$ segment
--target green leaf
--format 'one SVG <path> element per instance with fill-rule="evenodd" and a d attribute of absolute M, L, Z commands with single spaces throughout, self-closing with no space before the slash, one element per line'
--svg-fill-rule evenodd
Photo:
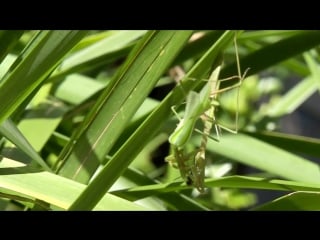
<path fill-rule="evenodd" d="M 29 45 L 23 51 L 0 82 L 0 103 L 1 101 L 0 110 L 1 114 L 0 119 L 0 123 L 11 115 L 28 96 L 39 86 L 40 86 L 61 61 L 64 56 L 69 52 L 74 45 L 86 35 L 87 31 L 42 31 L 36 35 Z"/>
<path fill-rule="evenodd" d="M 241 69 L 244 70 L 250 68 L 247 76 L 255 74 L 269 67 L 302 53 L 319 45 L 320 43 L 320 31 L 301 31 L 300 33 L 290 36 L 279 41 L 266 46 L 250 54 L 245 57 L 241 58 Z M 237 67 L 236 63 L 235 63 L 228 66 L 221 71 L 221 78 L 225 78 L 229 76 L 237 75 Z M 236 80 L 232 81 L 227 81 L 221 84 L 221 88 L 234 84 Z"/>
<path fill-rule="evenodd" d="M 271 145 L 244 134 L 239 133 L 235 135 L 231 134 L 224 134 L 220 141 L 218 142 L 212 140 L 208 142 L 208 150 L 234 160 L 267 172 L 272 173 L 287 179 L 309 183 L 320 183 L 320 174 L 318 165 L 308 160 Z"/>
<path fill-rule="evenodd" d="M 196 57 L 201 57 L 207 50 L 209 48 L 212 46 L 212 43 L 216 42 L 221 36 L 224 32 L 223 30 L 215 30 L 213 31 L 205 32 L 203 36 L 188 43 L 184 49 L 177 57 L 174 61 L 173 65 L 177 65 L 183 63 L 183 61 L 187 60 L 191 57 L 189 56 Z"/>
<path fill-rule="evenodd" d="M 10 67 L 14 62 L 17 58 L 16 56 L 12 54 L 8 54 L 5 58 L 0 65 L 0 79 L 2 79 L 5 74 L 6 74 Z"/>
<path fill-rule="evenodd" d="M 33 200 L 38 199 L 63 209 L 67 209 L 78 196 L 85 189 L 86 185 L 62 177 L 48 172 L 41 171 L 32 168 L 20 163 L 7 158 L 3 158 L 0 163 L 0 191 L 3 189 L 12 192 L 16 192 L 18 196 L 23 196 Z M 95 208 L 95 210 L 148 210 L 143 207 L 136 204 L 106 193 Z"/>
<path fill-rule="evenodd" d="M 49 167 L 39 155 L 37 152 L 25 137 L 16 126 L 10 119 L 8 119 L 4 121 L 0 127 L 0 133 L 13 143 L 29 156 L 30 158 L 36 162 L 46 170 L 50 172 L 52 171 Z"/>
<path fill-rule="evenodd" d="M 264 39 L 267 37 L 275 37 L 280 38 L 278 37 L 286 36 L 286 37 L 294 35 L 299 34 L 305 30 L 258 30 L 256 31 L 247 31 L 243 33 L 239 39 L 239 41 L 248 40 L 258 40 Z"/>
<path fill-rule="evenodd" d="M 129 31 L 125 31 L 117 31 L 103 39 L 93 44 L 74 53 L 63 61 L 62 63 L 56 71 L 50 78 L 52 80 L 55 78 L 59 78 L 68 74 L 78 71 L 82 71 L 105 64 L 107 64 L 113 61 L 118 58 L 125 56 L 129 51 L 132 46 L 132 42 L 143 36 L 147 31 L 143 30 Z"/>
<path fill-rule="evenodd" d="M 87 183 L 112 147 L 133 116 L 146 98 L 170 63 L 191 35 L 192 31 L 149 31 L 130 54 L 124 64 L 105 90 L 90 113 L 82 124 L 82 128 L 66 148 L 62 154 L 61 158 L 64 163 L 59 172 L 60 175 L 65 176 L 83 183 Z M 118 173 L 114 171 L 108 178 L 114 178 L 112 175 Z M 77 141 L 76 145 L 73 141 Z"/>
<path fill-rule="evenodd" d="M 58 87 L 55 92 L 55 96 L 60 99 L 72 104 L 79 104 L 83 102 L 93 95 L 98 91 L 104 89 L 106 84 L 104 84 L 84 75 L 78 74 L 69 74 L 65 79 Z"/>
<path fill-rule="evenodd" d="M 319 211 L 320 209 L 320 192 L 295 192 L 287 195 L 274 200 L 271 202 L 264 204 L 253 209 L 251 210 L 260 211 Z"/>
<path fill-rule="evenodd" d="M 318 65 L 318 64 L 314 58 L 315 58 L 319 57 L 316 55 L 318 55 L 315 51 L 312 51 L 308 52 L 303 55 L 306 62 L 311 73 L 311 78 L 315 81 L 315 85 L 316 83 L 319 91 L 320 91 L 320 69 Z"/>
<path fill-rule="evenodd" d="M 1 45 L 0 52 L 0 64 L 2 61 L 14 46 L 18 41 L 21 36 L 23 35 L 24 31 L 20 30 L 1 30 L 0 33 L 0 47 Z"/>
<path fill-rule="evenodd" d="M 21 131 L 30 142 L 37 152 L 41 151 L 60 123 L 65 113 L 67 112 L 68 108 L 61 104 L 53 103 L 47 102 L 49 103 L 44 103 L 36 107 L 29 111 L 25 114 L 25 118 L 21 120 L 18 126 Z M 37 131 L 34 130 L 34 126 L 37 126 Z"/>
<path fill-rule="evenodd" d="M 290 191 L 320 191 L 320 183 L 315 184 L 302 182 L 289 181 L 285 180 L 271 179 L 258 177 L 242 176 L 228 176 L 215 179 L 205 179 L 205 186 L 208 187 L 234 188 L 251 189 L 273 190 Z M 164 194 L 169 192 L 192 188 L 192 186 L 186 186 L 185 182 L 179 181 L 169 183 L 161 183 L 150 185 L 141 186 L 118 190 L 111 193 L 118 196 L 126 196 L 133 200 L 141 199 L 147 196 Z"/>
<path fill-rule="evenodd" d="M 320 151 L 319 153 L 320 144 L 320 140 L 315 138 L 306 137 L 297 135 L 283 133 L 277 132 L 269 132 L 263 131 L 265 132 L 245 132 L 245 134 L 252 136 L 261 141 L 263 141 L 285 150 L 296 153 L 305 154 L 310 155 L 308 156 L 320 157 Z"/>
<path fill-rule="evenodd" d="M 186 211 L 184 210 L 195 211 L 200 211 L 209 210 L 207 208 L 193 199 L 185 195 L 175 192 L 168 192 L 159 194 L 160 192 L 155 191 L 150 193 L 149 191 L 145 194 L 136 194 L 138 195 L 133 194 L 129 191 L 123 190 L 117 190 L 109 193 L 115 195 L 128 200 L 134 201 L 145 198 L 145 197 L 154 196 L 163 201 L 163 203 L 168 205 L 169 209 L 174 210 L 179 210 Z M 145 185 L 162 184 L 158 182 L 149 178 L 145 175 L 135 169 L 128 167 L 122 176 L 124 177 L 137 185 Z"/>
<path fill-rule="evenodd" d="M 294 111 L 302 104 L 313 94 L 314 94 L 317 89 L 317 84 L 314 80 L 314 79 L 309 77 L 304 79 L 289 91 L 267 111 L 266 115 L 270 117 L 279 117 L 288 114 L 292 113 Z"/>

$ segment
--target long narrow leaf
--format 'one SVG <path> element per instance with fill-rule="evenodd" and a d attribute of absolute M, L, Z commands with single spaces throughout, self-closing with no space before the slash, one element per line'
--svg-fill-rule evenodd
<path fill-rule="evenodd" d="M 310 155 L 308 156 L 320 157 L 320 151 L 319 153 L 320 145 L 320 140 L 315 138 L 306 137 L 297 135 L 288 134 L 277 132 L 257 132 L 259 133 L 244 132 L 248 135 L 250 135 L 262 141 L 264 141 L 275 146 L 291 152 Z"/>
<path fill-rule="evenodd" d="M 306 62 L 310 71 L 312 79 L 314 80 L 318 87 L 319 92 L 320 90 L 320 69 L 318 65 L 318 64 L 314 58 L 317 57 L 312 55 L 318 55 L 316 54 L 311 54 L 316 52 L 312 51 L 309 51 L 311 52 L 308 52 L 303 55 Z"/>
<path fill-rule="evenodd" d="M 150 92 L 176 55 L 191 35 L 193 31 L 183 31 L 179 32 L 173 31 L 149 31 L 132 52 L 123 66 L 104 92 L 84 122 L 82 126 L 83 131 L 78 131 L 82 136 L 74 136 L 77 142 L 75 145 L 72 139 L 62 155 L 64 164 L 58 173 L 65 176 L 83 183 L 87 183 L 112 147 L 137 110 Z M 110 178 L 104 180 L 110 183 Z M 109 177 L 117 173 L 114 171 Z"/>
<path fill-rule="evenodd" d="M 52 80 L 68 74 L 72 73 L 76 71 L 83 71 L 100 65 L 109 63 L 117 58 L 123 57 L 130 49 L 126 47 L 129 46 L 132 48 L 132 42 L 142 36 L 147 32 L 144 30 L 134 31 L 130 31 L 119 31 L 115 32 L 106 38 L 95 43 L 94 44 L 74 53 L 63 61 L 57 70 L 50 78 Z"/>
<path fill-rule="evenodd" d="M 213 141 L 214 140 L 208 142 L 208 148 L 211 151 L 234 160 L 267 172 L 272 173 L 287 179 L 309 183 L 320 183 L 320 173 L 318 165 L 308 160 L 271 145 L 244 134 L 239 134 L 233 135 L 223 135 L 219 142 Z"/>
<path fill-rule="evenodd" d="M 28 155 L 31 159 L 35 161 L 46 170 L 50 172 L 52 171 L 49 167 L 39 155 L 29 142 L 15 125 L 10 119 L 8 119 L 4 121 L 0 127 L 0 133 L 13 143 Z"/>
<path fill-rule="evenodd" d="M 128 191 L 123 190 L 114 191 L 109 193 L 126 199 L 131 201 L 135 201 L 149 196 L 154 195 L 168 205 L 169 209 L 178 210 L 186 210 L 193 211 L 195 210 L 200 211 L 209 210 L 207 208 L 190 197 L 176 192 L 172 192 L 162 193 L 154 191 L 154 193 L 141 195 L 139 196 L 132 194 L 128 193 Z M 144 185 L 161 184 L 153 180 L 144 175 L 140 172 L 136 170 L 129 167 L 124 173 L 123 176 L 136 184 L 140 185 Z"/>
<path fill-rule="evenodd" d="M 317 84 L 313 78 L 311 77 L 307 77 L 309 78 L 302 79 L 300 83 L 299 83 L 295 86 L 289 91 L 277 102 L 267 111 L 266 115 L 270 117 L 277 117 L 292 113 L 294 111 L 302 104 L 313 94 L 316 92 L 317 88 Z"/>
<path fill-rule="evenodd" d="M 250 67 L 250 71 L 248 71 L 248 76 L 259 72 L 269 67 L 295 56 L 315 47 L 320 44 L 320 31 L 301 31 L 300 33 L 284 39 L 278 42 L 271 44 L 260 49 L 246 56 L 241 59 L 241 65 L 242 71 Z M 230 65 L 221 71 L 221 77 L 223 78 L 237 74 L 237 66 L 235 62 L 234 64 Z M 234 81 L 227 81 L 223 83 L 221 87 L 225 87 L 236 83 L 234 79 Z"/>
<path fill-rule="evenodd" d="M 0 64 L 2 61 L 13 47 L 17 42 L 22 35 L 24 31 L 20 30 L 1 30 L 0 33 L 0 47 L 1 45 L 0 52 Z"/>
<path fill-rule="evenodd" d="M 87 31 L 41 31 L 32 41 L 21 54 L 11 67 L 7 73 L 0 82 L 0 103 L 1 101 L 0 110 L 1 114 L 0 119 L 0 123 L 5 119 L 9 117 L 28 96 L 36 88 L 44 81 L 60 62 L 65 55 L 69 52 L 74 45 L 86 35 Z"/>
<path fill-rule="evenodd" d="M 83 190 L 87 186 L 51 173 L 28 167 L 25 165 L 7 158 L 3 158 L 0 163 L 0 189 L 9 190 L 15 192 L 19 195 L 21 194 L 31 199 L 38 199 L 63 209 L 67 209 Z M 106 193 L 94 210 L 147 210 L 147 209 L 134 203 L 125 200 Z"/>
<path fill-rule="evenodd" d="M 318 192 L 295 192 L 293 193 L 292 193 L 274 200 L 273 201 L 251 209 L 251 210 L 260 211 L 319 211 L 320 209 L 320 193 Z"/>
<path fill-rule="evenodd" d="M 315 191 L 320 192 L 320 184 L 315 184 L 300 182 L 282 180 L 274 179 L 269 179 L 257 177 L 239 176 L 229 176 L 216 179 L 206 179 L 205 183 L 206 187 L 236 188 L 247 189 L 275 190 L 286 191 Z M 127 189 L 118 190 L 111 193 L 118 196 L 126 196 L 131 198 L 135 200 L 143 198 L 147 196 L 151 196 L 155 194 L 165 194 L 169 192 L 181 190 L 191 188 L 190 186 L 186 186 L 183 182 L 179 182 L 158 184 L 142 186 L 134 187 Z"/>

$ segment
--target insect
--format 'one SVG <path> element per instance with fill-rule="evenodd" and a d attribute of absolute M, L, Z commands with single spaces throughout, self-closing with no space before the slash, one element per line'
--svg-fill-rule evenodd
<path fill-rule="evenodd" d="M 181 176 L 188 185 L 193 185 L 202 194 L 205 190 L 204 183 L 206 162 L 205 157 L 205 152 L 207 144 L 207 140 L 210 135 L 211 130 L 214 124 L 218 139 L 219 137 L 220 127 L 226 129 L 226 128 L 216 122 L 215 115 L 215 109 L 218 104 L 217 100 L 218 93 L 226 91 L 230 89 L 240 87 L 248 68 L 243 76 L 241 76 L 240 66 L 238 56 L 237 47 L 236 50 L 238 72 L 238 76 L 235 76 L 218 81 L 221 65 L 217 66 L 213 71 L 208 81 L 199 93 L 194 91 L 190 91 L 186 99 L 186 107 L 184 117 L 181 119 L 172 106 L 172 110 L 178 118 L 179 122 L 175 130 L 169 137 L 169 142 L 171 145 L 173 150 L 173 154 L 168 156 L 166 160 L 179 169 Z M 197 129 L 196 131 L 202 134 L 201 143 L 199 149 L 190 153 L 185 153 L 185 147 L 195 129 L 195 125 L 199 118 L 201 119 L 204 125 L 203 133 Z M 220 82 L 232 79 L 233 78 L 239 78 L 239 82 L 236 84 L 219 90 Z M 237 124 L 238 113 L 236 116 L 236 126 Z"/>
<path fill-rule="evenodd" d="M 219 92 L 224 91 L 241 86 L 244 79 L 249 69 L 247 69 L 242 76 L 241 74 L 240 65 L 238 56 L 238 52 L 236 44 L 236 39 L 235 42 L 235 47 L 237 62 L 238 76 L 232 77 L 215 82 L 211 82 L 211 93 L 209 98 L 211 103 L 211 107 L 200 116 L 204 126 L 203 132 L 197 131 L 202 134 L 201 142 L 200 146 L 195 154 L 194 160 L 196 177 L 195 185 L 199 192 L 203 192 L 204 190 L 205 166 L 206 165 L 205 154 L 208 138 L 208 137 L 213 138 L 209 135 L 214 124 L 217 137 L 217 139 L 212 138 L 219 141 L 221 129 L 222 128 L 232 133 L 237 133 L 238 129 L 238 112 L 236 112 L 236 118 L 235 120 L 236 130 L 229 129 L 220 124 L 218 124 L 215 118 L 215 110 L 218 105 L 217 98 Z M 221 81 L 229 80 L 236 77 L 239 78 L 239 82 L 231 87 L 218 90 L 220 86 Z M 237 95 L 237 103 L 238 105 L 239 91 L 238 87 Z M 209 81 L 212 79 L 210 77 Z"/>
<path fill-rule="evenodd" d="M 193 153 L 186 153 L 184 148 L 191 136 L 195 126 L 196 122 L 203 113 L 208 109 L 209 109 L 211 104 L 209 99 L 210 95 L 210 87 L 211 81 L 209 80 L 207 84 L 202 89 L 199 94 L 194 91 L 190 91 L 186 99 L 186 107 L 184 116 L 181 120 L 178 114 L 172 106 L 172 110 L 179 119 L 179 123 L 176 128 L 174 132 L 169 136 L 169 142 L 172 146 L 173 154 L 167 157 L 166 160 L 179 169 L 181 176 L 185 181 L 189 185 L 193 185 L 198 186 L 197 182 L 198 182 L 197 172 L 194 164 L 194 160 Z M 219 65 L 213 72 L 210 78 L 211 79 L 217 79 L 220 69 Z"/>
<path fill-rule="evenodd" d="M 188 186 L 193 185 L 193 171 L 195 170 L 193 166 L 192 167 L 194 157 L 192 155 L 193 153 L 186 154 L 183 148 L 179 148 L 173 145 L 172 144 L 172 148 L 173 154 L 166 157 L 166 161 L 167 161 L 174 167 L 179 169 L 181 177 L 182 177 Z"/>

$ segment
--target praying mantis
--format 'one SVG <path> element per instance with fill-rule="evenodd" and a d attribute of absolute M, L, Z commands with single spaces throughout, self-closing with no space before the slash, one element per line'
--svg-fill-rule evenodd
<path fill-rule="evenodd" d="M 216 122 L 215 115 L 215 109 L 218 104 L 217 99 L 218 93 L 220 93 L 235 88 L 240 87 L 248 70 L 248 68 L 242 76 L 241 74 L 238 53 L 235 38 L 235 46 L 238 72 L 238 76 L 235 76 L 220 80 L 218 80 L 221 67 L 221 64 L 215 68 L 210 76 L 208 81 L 199 93 L 194 91 L 190 91 L 186 99 L 186 107 L 184 116 L 181 120 L 172 106 L 173 111 L 178 118 L 179 122 L 174 132 L 170 135 L 168 140 L 172 147 L 173 154 L 166 157 L 166 160 L 179 169 L 181 177 L 183 178 L 187 185 L 192 185 L 201 193 L 205 192 L 204 182 L 205 176 L 205 167 L 206 163 L 205 156 L 207 141 L 213 126 L 214 125 L 219 140 L 220 127 L 234 133 L 237 133 L 237 125 L 238 113 L 236 113 L 236 129 L 235 131 L 222 126 Z M 190 153 L 185 153 L 184 147 L 188 142 L 192 134 L 195 129 L 195 125 L 199 118 L 201 119 L 204 125 L 203 132 L 196 130 L 198 132 L 202 134 L 201 142 L 200 146 L 197 150 Z M 239 83 L 219 90 L 220 82 L 232 79 L 234 78 L 239 78 Z"/>

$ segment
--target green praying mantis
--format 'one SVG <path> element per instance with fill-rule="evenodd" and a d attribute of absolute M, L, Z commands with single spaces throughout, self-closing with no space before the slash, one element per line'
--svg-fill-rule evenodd
<path fill-rule="evenodd" d="M 236 133 L 237 129 L 238 113 L 236 113 L 236 129 L 235 131 L 218 124 L 215 118 L 215 110 L 218 105 L 217 98 L 219 93 L 235 88 L 240 87 L 248 69 L 241 75 L 238 52 L 235 38 L 235 46 L 237 62 L 238 76 L 229 77 L 225 79 L 219 80 L 219 76 L 221 65 L 220 65 L 215 68 L 210 76 L 208 81 L 199 93 L 194 91 L 190 91 L 186 99 L 186 106 L 184 116 L 182 120 L 172 106 L 173 111 L 178 118 L 179 122 L 174 132 L 170 135 L 168 140 L 171 145 L 173 153 L 165 158 L 170 164 L 179 169 L 181 176 L 187 185 L 192 185 L 201 193 L 205 192 L 204 182 L 205 176 L 205 167 L 206 165 L 205 154 L 208 138 L 214 125 L 219 140 L 220 127 L 231 132 Z M 185 153 L 185 147 L 189 140 L 194 130 L 202 134 L 200 147 L 196 150 L 190 153 Z M 220 82 L 229 80 L 235 78 L 239 78 L 239 83 L 230 86 L 219 90 Z M 202 120 L 204 127 L 202 132 L 194 128 L 198 118 Z M 239 95 L 239 88 L 238 90 L 238 97 Z"/>

